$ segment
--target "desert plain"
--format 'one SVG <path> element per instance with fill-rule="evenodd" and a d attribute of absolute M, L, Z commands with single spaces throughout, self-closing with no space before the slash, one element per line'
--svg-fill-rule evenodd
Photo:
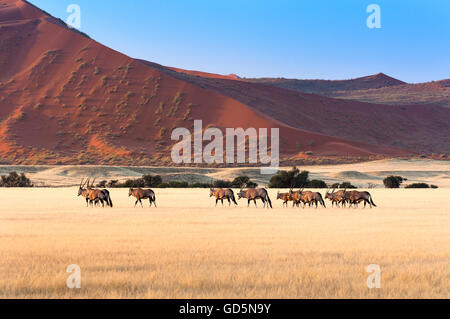
<path fill-rule="evenodd" d="M 215 206 L 208 189 L 155 189 L 158 208 L 150 208 L 147 200 L 142 207 L 134 208 L 134 200 L 128 197 L 128 189 L 110 189 L 114 208 L 87 208 L 83 199 L 77 196 L 77 187 L 0 189 L 0 298 L 450 298 L 450 189 L 446 187 L 435 189 L 370 189 L 377 208 L 332 208 L 327 200 L 327 208 L 283 208 L 281 202 L 276 200 L 277 189 L 269 189 L 274 209 L 264 209 L 259 201 L 257 209 L 240 199 L 238 207 Z M 81 272 L 81 289 L 69 289 L 66 284 L 68 276 L 67 267 L 73 264 L 79 265 Z M 379 265 L 381 270 L 381 288 L 369 289 L 366 282 L 371 273 L 366 272 L 369 264 Z"/>

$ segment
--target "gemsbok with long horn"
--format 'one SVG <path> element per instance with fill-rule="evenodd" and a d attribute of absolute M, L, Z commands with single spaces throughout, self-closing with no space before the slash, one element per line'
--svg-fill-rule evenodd
<path fill-rule="evenodd" d="M 294 193 L 291 189 L 291 197 L 294 202 L 294 205 L 301 206 L 302 202 L 303 204 L 303 208 L 305 208 L 307 203 L 310 207 L 315 204 L 316 208 L 318 208 L 318 204 L 319 204 L 325 208 L 326 208 L 326 206 L 322 196 L 321 193 L 317 192 L 307 191 L 303 191 L 303 189 L 300 190 L 295 192 Z"/>
<path fill-rule="evenodd" d="M 93 206 L 97 206 L 100 202 L 103 208 L 105 206 L 104 204 L 106 201 L 106 205 L 112 208 L 113 206 L 109 191 L 105 189 L 94 189 L 95 177 L 93 181 L 90 185 L 89 185 L 90 179 L 87 180 L 87 185 L 88 199 L 92 207 Z"/>
<path fill-rule="evenodd" d="M 290 201 L 292 201 L 291 194 L 290 192 L 284 193 L 280 193 L 278 190 L 277 196 L 277 200 L 280 199 L 283 201 L 283 207 L 286 206 L 287 208 L 289 200 Z"/>
<path fill-rule="evenodd" d="M 224 199 L 228 200 L 229 206 L 231 206 L 231 202 L 233 202 L 237 207 L 238 203 L 236 201 L 233 190 L 232 189 L 214 188 L 210 187 L 210 197 L 215 197 L 216 199 L 216 203 L 215 205 L 217 206 L 219 199 L 221 202 L 223 207 L 223 203 Z"/>
<path fill-rule="evenodd" d="M 346 193 L 346 189 L 344 190 L 340 190 L 336 192 L 335 191 L 335 187 L 331 192 L 331 194 L 328 190 L 326 194 L 325 193 L 325 198 L 330 200 L 332 204 L 332 207 L 336 204 L 337 207 L 341 207 L 339 205 L 339 203 L 342 203 L 345 205 L 345 201 L 344 203 L 343 202 L 345 191 Z"/>
<path fill-rule="evenodd" d="M 138 202 L 140 203 L 142 208 L 143 208 L 142 199 L 149 199 L 150 206 L 151 208 L 153 203 L 157 209 L 156 201 L 156 197 L 154 191 L 150 189 L 145 189 L 139 188 L 135 189 L 130 187 L 129 192 L 129 197 L 133 196 L 134 197 L 136 198 L 135 207 L 134 205 L 135 208 Z"/>
<path fill-rule="evenodd" d="M 86 182 L 88 181 L 84 181 L 84 177 L 79 185 L 78 196 L 83 196 L 85 198 L 86 202 L 86 207 L 90 206 L 89 205 L 89 192 L 87 188 L 85 188 Z"/>
<path fill-rule="evenodd" d="M 301 207 L 301 203 L 302 204 L 304 209 L 307 203 L 306 201 L 306 197 L 304 197 L 304 193 L 303 192 L 304 188 L 294 192 L 292 188 L 291 188 L 289 193 L 290 195 L 290 200 L 294 201 L 293 202 L 293 208 L 294 206 Z"/>
<path fill-rule="evenodd" d="M 371 195 L 369 192 L 365 191 L 359 192 L 361 191 L 353 190 L 355 191 L 345 192 L 344 195 L 344 200 L 348 202 L 350 207 L 353 205 L 357 208 L 359 203 L 364 201 L 364 209 L 368 203 L 370 206 L 370 208 L 378 206 L 375 204 Z"/>
<path fill-rule="evenodd" d="M 272 208 L 272 204 L 270 198 L 266 189 L 262 188 L 255 188 L 257 189 L 251 188 L 253 189 L 243 190 L 241 189 L 239 193 L 238 194 L 238 199 L 245 198 L 248 200 L 248 207 L 250 206 L 250 202 L 253 200 L 254 203 L 257 208 L 256 199 L 261 199 L 264 204 L 264 207 L 266 207 L 266 201 L 267 203 L 267 208 Z"/>

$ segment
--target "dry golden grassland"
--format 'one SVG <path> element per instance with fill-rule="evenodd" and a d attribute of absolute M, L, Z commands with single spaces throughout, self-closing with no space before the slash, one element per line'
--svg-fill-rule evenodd
<path fill-rule="evenodd" d="M 214 200 L 209 198 L 209 190 L 156 190 L 158 208 L 133 208 L 134 200 L 127 197 L 129 191 L 118 189 L 111 190 L 114 209 L 86 208 L 83 198 L 76 198 L 77 188 L 0 189 L 0 297 L 7 298 L 243 298 L 450 298 L 450 189 L 396 190 L 375 189 L 371 190 L 377 209 L 315 209 L 283 208 L 280 201 L 276 201 L 276 190 L 269 190 L 275 209 L 249 208 L 242 199 L 238 208 L 214 207 Z M 381 289 L 369 289 L 366 284 L 368 264 L 379 264 L 382 271 Z M 81 266 L 81 289 L 66 288 L 67 268 L 71 263 Z"/>

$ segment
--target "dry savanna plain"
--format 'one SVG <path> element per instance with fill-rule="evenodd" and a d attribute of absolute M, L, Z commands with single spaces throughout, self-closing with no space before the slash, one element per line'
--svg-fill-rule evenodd
<path fill-rule="evenodd" d="M 446 187 L 435 189 L 369 189 L 378 208 L 332 208 L 327 200 L 327 208 L 283 208 L 281 201 L 276 200 L 277 189 L 269 189 L 274 209 L 248 207 L 246 201 L 240 199 L 238 207 L 215 206 L 208 189 L 155 189 L 158 208 L 149 208 L 148 201 L 136 208 L 126 189 L 110 189 L 114 208 L 86 208 L 84 199 L 77 197 L 77 187 L 0 189 L 0 298 L 450 298 L 450 189 Z M 367 285 L 367 268 L 372 263 L 381 267 L 381 288 L 369 289 Z M 68 265 L 77 264 L 81 269 L 81 289 L 67 289 Z"/>

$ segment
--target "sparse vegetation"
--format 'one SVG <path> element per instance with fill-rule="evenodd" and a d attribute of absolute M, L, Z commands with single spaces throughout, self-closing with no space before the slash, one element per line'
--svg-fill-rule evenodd
<path fill-rule="evenodd" d="M 165 127 L 161 127 L 159 131 L 159 135 L 160 137 L 164 137 L 165 134 L 167 130 Z"/>
<path fill-rule="evenodd" d="M 110 79 L 106 76 L 103 76 L 101 79 L 102 82 L 102 86 L 106 86 L 109 80 Z"/>
<path fill-rule="evenodd" d="M 164 102 L 160 102 L 159 106 L 158 107 L 155 112 L 155 115 L 159 115 L 163 113 L 164 109 Z"/>
<path fill-rule="evenodd" d="M 129 91 L 128 93 L 127 91 L 126 98 L 129 99 L 135 96 L 135 93 L 131 91 Z"/>

